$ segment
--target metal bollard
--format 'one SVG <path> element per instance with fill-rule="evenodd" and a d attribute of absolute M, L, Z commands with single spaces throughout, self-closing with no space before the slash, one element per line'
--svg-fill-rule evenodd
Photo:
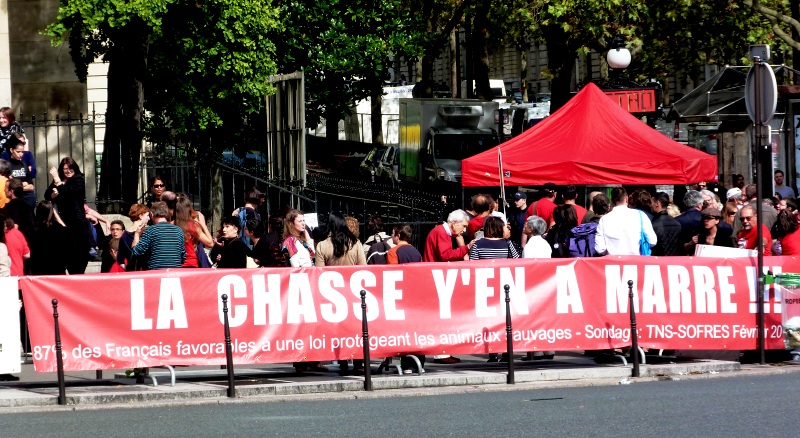
<path fill-rule="evenodd" d="M 58 300 L 53 298 L 52 302 L 54 323 L 55 336 L 56 356 L 57 366 L 58 388 L 59 392 L 57 400 L 59 405 L 66 405 L 65 383 L 63 359 L 62 356 L 62 346 L 58 318 Z"/>
<path fill-rule="evenodd" d="M 227 302 L 228 298 L 228 294 L 223 294 L 221 297 L 223 305 L 224 327 L 224 333 L 226 357 L 228 382 L 227 396 L 231 399 L 236 397 L 235 391 L 234 370 L 232 355 L 232 348 L 229 323 Z"/>
<path fill-rule="evenodd" d="M 367 317 L 366 292 L 365 290 L 361 290 L 360 294 L 361 298 L 362 320 L 363 351 L 364 361 L 364 391 L 373 391 L 371 376 L 370 361 L 369 342 L 369 338 Z"/>
<path fill-rule="evenodd" d="M 631 356 L 633 368 L 632 369 L 632 377 L 640 377 L 640 371 L 639 367 L 640 363 L 638 341 L 638 335 L 636 323 L 636 315 L 634 305 L 633 280 L 629 280 L 627 283 L 629 288 L 629 308 L 630 312 L 631 334 L 632 345 L 631 348 Z"/>
<path fill-rule="evenodd" d="M 510 301 L 510 287 L 507 283 L 505 286 L 504 284 L 506 309 L 506 324 L 507 346 L 507 354 L 508 358 L 507 365 L 508 369 L 507 378 L 507 384 L 515 384 L 513 349 L 513 342 L 512 325 Z"/>

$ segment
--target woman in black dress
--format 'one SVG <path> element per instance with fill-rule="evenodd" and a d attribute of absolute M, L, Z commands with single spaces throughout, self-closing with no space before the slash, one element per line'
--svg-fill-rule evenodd
<path fill-rule="evenodd" d="M 83 274 L 89 261 L 89 250 L 95 246 L 91 231 L 91 225 L 86 218 L 85 205 L 85 181 L 77 163 L 70 157 L 65 157 L 60 162 L 58 168 L 52 167 L 49 172 L 53 179 L 53 181 L 45 192 L 45 199 L 54 202 L 61 219 L 69 232 L 73 244 L 71 253 L 61 252 L 66 261 L 67 271 L 71 274 Z"/>

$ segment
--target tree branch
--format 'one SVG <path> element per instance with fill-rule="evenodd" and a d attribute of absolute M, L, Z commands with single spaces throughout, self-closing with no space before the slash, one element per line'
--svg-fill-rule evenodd
<path fill-rule="evenodd" d="M 460 23 L 463 17 L 464 12 L 467 7 L 471 5 L 471 1 L 467 0 L 463 0 L 458 7 L 454 12 L 453 15 L 446 25 L 441 29 L 441 34 L 445 35 L 449 35 L 452 30 Z"/>
<path fill-rule="evenodd" d="M 796 41 L 786 32 L 779 27 L 781 23 L 786 24 L 792 27 L 800 33 L 800 21 L 799 21 L 776 10 L 767 7 L 761 4 L 759 0 L 744 0 L 744 4 L 768 19 L 772 25 L 772 29 L 775 34 L 796 50 L 800 50 L 800 42 Z"/>

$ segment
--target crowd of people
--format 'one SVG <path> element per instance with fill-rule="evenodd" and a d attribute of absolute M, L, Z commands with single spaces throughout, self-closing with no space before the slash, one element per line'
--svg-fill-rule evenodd
<path fill-rule="evenodd" d="M 782 185 L 783 174 L 779 169 L 775 174 L 775 195 L 763 198 L 761 225 L 756 217 L 757 188 L 755 184 L 745 185 L 742 175 L 734 175 L 734 187 L 723 192 L 723 199 L 701 182 L 674 194 L 678 199 L 665 192 L 652 193 L 640 187 L 630 193 L 623 187 L 612 187 L 608 193 L 592 192 L 587 195 L 585 208 L 576 203 L 578 189 L 573 185 L 559 187 L 549 182 L 539 190 L 536 202 L 528 202 L 533 192 L 520 191 L 515 193 L 506 214 L 500 213 L 491 195 L 479 194 L 472 197 L 466 209 L 454 211 L 448 219 L 453 235 L 452 247 L 447 247 L 448 233 L 434 230 L 434 246 L 427 246 L 424 254 L 426 261 L 440 261 L 488 258 L 482 254 L 498 257 L 548 258 L 587 257 L 610 255 L 645 255 L 668 256 L 695 255 L 703 247 L 712 246 L 753 250 L 757 249 L 757 234 L 760 226 L 765 255 L 797 255 L 800 250 L 800 235 L 797 231 L 800 217 L 793 189 Z M 498 236 L 497 224 L 503 225 L 502 235 Z M 507 242 L 508 251 L 502 250 Z M 466 226 L 461 230 L 462 219 Z"/>
<path fill-rule="evenodd" d="M 502 200 L 485 193 L 472 196 L 463 209 L 451 210 L 444 221 L 429 232 L 421 248 L 414 248 L 414 227 L 400 223 L 388 229 L 380 216 L 374 215 L 364 219 L 365 238 L 361 240 L 359 220 L 334 211 L 321 220 L 323 227 L 309 228 L 302 211 L 291 209 L 268 213 L 264 209 L 266 196 L 255 186 L 245 193 L 243 205 L 222 219 L 218 233 L 212 234 L 202 213 L 195 210 L 188 195 L 169 191 L 164 178 L 152 176 L 145 202 L 132 205 L 128 211 L 129 227 L 119 220 L 109 221 L 86 204 L 84 176 L 74 159 L 67 157 L 48 171 L 50 183 L 38 204 L 35 189 L 36 167 L 26 139 L 10 108 L 0 108 L 0 143 L 6 150 L 0 158 L 0 216 L 4 225 L 0 230 L 0 276 L 81 274 L 91 259 L 101 260 L 101 272 L 115 272 L 185 268 L 311 267 L 525 258 L 530 259 L 627 255 L 694 256 L 702 246 L 755 249 L 760 227 L 765 254 L 800 254 L 800 216 L 793 188 L 783 185 L 783 171 L 775 171 L 775 196 L 763 199 L 761 224 L 756 216 L 756 185 L 746 185 L 741 175 L 734 176 L 733 187 L 725 192 L 724 199 L 701 183 L 672 194 L 614 187 L 607 192 L 590 192 L 583 203 L 574 184 L 561 187 L 549 182 L 537 191 L 519 191 L 513 194 L 513 205 L 501 209 Z M 326 370 L 318 361 L 293 364 L 299 372 Z M 402 367 L 409 373 L 426 362 L 423 355 L 414 362 L 405 357 Z M 435 363 L 456 364 L 460 359 L 447 355 L 433 357 Z M 364 363 L 354 358 L 352 373 L 363 372 Z M 348 361 L 338 361 L 341 373 L 350 373 Z M 552 357 L 552 352 L 537 353 L 531 357 Z M 489 361 L 506 360 L 499 355 L 490 355 Z M 107 226 L 107 236 L 99 223 Z"/>

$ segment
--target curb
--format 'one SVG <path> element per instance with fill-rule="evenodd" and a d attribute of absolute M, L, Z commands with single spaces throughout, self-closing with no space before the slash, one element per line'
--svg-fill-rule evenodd
<path fill-rule="evenodd" d="M 429 395 L 454 392 L 527 389 L 560 386 L 564 384 L 583 385 L 613 385 L 630 378 L 632 368 L 621 365 L 542 370 L 520 370 L 515 372 L 516 385 L 506 385 L 506 372 L 492 372 L 469 371 L 461 373 L 443 373 L 435 375 L 387 376 L 373 376 L 374 393 L 363 392 L 363 379 L 357 378 L 335 381 L 318 381 L 237 386 L 235 399 L 227 398 L 227 387 L 212 384 L 179 382 L 174 386 L 122 385 L 96 387 L 91 393 L 67 387 L 67 406 L 57 406 L 57 387 L 38 388 L 36 392 L 10 387 L 0 387 L 0 408 L 28 408 L 81 409 L 215 403 L 283 401 L 297 397 L 323 399 L 333 399 L 413 395 Z M 743 369 L 739 362 L 699 360 L 691 363 L 678 364 L 641 365 L 641 382 L 681 376 L 738 372 Z M 800 371 L 800 367 L 786 367 L 779 372 Z M 775 372 L 768 367 L 756 371 Z"/>

